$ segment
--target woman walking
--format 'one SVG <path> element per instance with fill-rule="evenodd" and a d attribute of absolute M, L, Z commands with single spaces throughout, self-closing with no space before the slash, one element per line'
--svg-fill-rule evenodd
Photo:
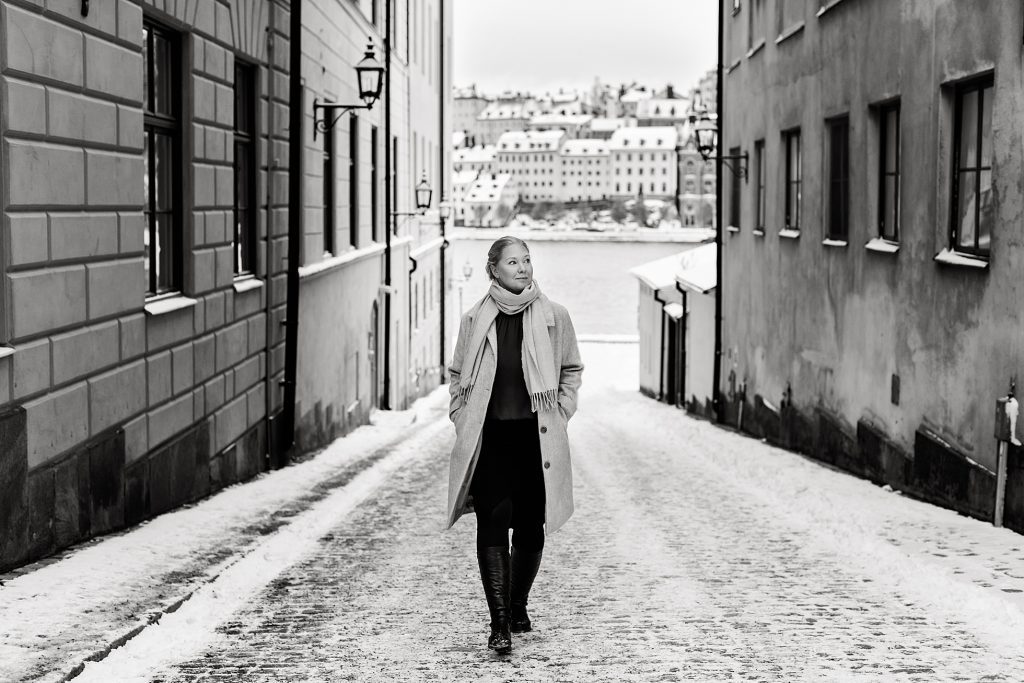
<path fill-rule="evenodd" d="M 477 558 L 491 620 L 488 647 L 500 653 L 511 652 L 511 632 L 531 631 L 532 625 L 526 609 L 529 592 L 540 565 L 545 536 L 557 530 L 573 512 L 571 468 L 566 424 L 575 412 L 582 368 L 574 330 L 567 310 L 542 294 L 534 277 L 527 243 L 515 237 L 501 237 L 489 248 L 486 268 L 491 281 L 488 293 L 463 316 L 450 370 L 450 418 L 455 424 L 457 436 L 451 459 L 447 528 L 471 508 L 477 517 Z M 508 530 L 512 530 L 511 553 Z"/>

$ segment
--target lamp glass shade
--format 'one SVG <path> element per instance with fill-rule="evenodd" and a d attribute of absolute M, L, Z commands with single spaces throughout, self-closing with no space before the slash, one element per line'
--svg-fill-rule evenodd
<path fill-rule="evenodd" d="M 704 158 L 708 158 L 713 154 L 717 146 L 717 127 L 715 123 L 708 119 L 703 119 L 696 125 L 696 131 L 698 150 Z"/>
<path fill-rule="evenodd" d="M 384 69 L 375 58 L 372 43 L 368 47 L 363 59 L 355 66 L 359 88 L 359 97 L 370 107 L 380 97 L 382 86 L 382 77 Z"/>
<path fill-rule="evenodd" d="M 463 273 L 464 279 L 468 280 L 472 276 L 473 268 L 469 261 L 466 261 L 463 266 Z"/>
<path fill-rule="evenodd" d="M 417 185 L 415 190 L 416 200 L 416 207 L 420 210 L 425 210 L 430 207 L 432 194 L 432 189 L 427 180 L 424 176 Z"/>
<path fill-rule="evenodd" d="M 442 201 L 439 205 L 439 215 L 442 220 L 446 220 L 450 217 L 451 211 L 451 204 L 447 201 Z"/>

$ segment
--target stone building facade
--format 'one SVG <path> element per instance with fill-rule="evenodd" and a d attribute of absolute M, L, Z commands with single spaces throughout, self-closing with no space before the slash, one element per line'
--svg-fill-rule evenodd
<path fill-rule="evenodd" d="M 394 239 L 392 287 L 382 289 L 383 249 L 374 241 L 371 201 L 397 188 L 396 211 L 408 211 L 415 179 L 408 106 L 425 113 L 421 159 L 435 186 L 435 207 L 446 173 L 440 109 L 450 59 L 440 59 L 451 16 L 429 0 L 415 2 L 424 36 L 419 58 L 434 65 L 434 81 L 417 90 L 425 75 L 401 64 L 393 69 L 393 141 L 379 140 L 378 158 L 397 147 L 396 176 L 388 183 L 369 148 L 383 99 L 358 124 L 358 228 L 337 219 L 337 243 L 352 247 L 326 256 L 322 248 L 324 168 L 312 137 L 312 98 L 352 98 L 353 65 L 371 38 L 381 60 L 383 2 L 304 2 L 306 102 L 289 103 L 290 3 L 283 0 L 113 0 L 98 2 L 3 0 L 0 28 L 5 67 L 0 82 L 3 204 L 0 318 L 0 572 L 82 540 L 144 520 L 271 467 L 271 424 L 282 409 L 285 344 L 284 318 L 289 227 L 289 106 L 306 111 L 303 232 L 298 385 L 297 447 L 311 448 L 364 422 L 379 395 L 371 378 L 381 363 L 369 353 L 374 304 L 392 297 L 391 404 L 400 407 L 425 386 L 409 372 L 419 347 L 433 346 L 431 382 L 440 382 L 440 244 L 436 217 L 403 224 Z M 407 317 L 413 254 L 419 254 L 422 278 L 434 278 L 432 305 L 419 324 L 438 339 L 412 339 Z M 335 190 L 341 216 L 348 215 L 349 180 L 339 167 Z M 409 40 L 404 1 L 394 10 L 401 44 Z M 318 55 L 313 34 L 342 53 Z M 322 68 L 334 81 L 318 82 Z"/>
<path fill-rule="evenodd" d="M 733 183 L 724 203 L 726 223 L 738 229 L 723 236 L 723 376 L 725 416 L 735 424 L 745 403 L 742 427 L 881 482 L 981 518 L 992 518 L 996 445 L 993 435 L 996 402 L 1024 372 L 1023 310 L 1017 284 L 1024 265 L 1021 225 L 1022 65 L 1019 59 L 1024 13 L 1020 3 L 976 3 L 960 0 L 908 3 L 873 0 L 722 0 L 725 25 L 722 151 L 750 153 L 750 182 Z M 1007 522 L 1024 529 L 1024 476 L 1018 455 L 1011 458 Z"/>

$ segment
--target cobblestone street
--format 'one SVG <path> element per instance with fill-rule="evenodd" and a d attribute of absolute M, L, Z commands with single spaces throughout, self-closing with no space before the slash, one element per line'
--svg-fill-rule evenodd
<path fill-rule="evenodd" d="M 577 502 L 575 517 L 548 541 L 544 562 L 530 603 L 536 630 L 514 637 L 514 653 L 500 658 L 485 649 L 487 613 L 474 561 L 474 520 L 464 517 L 451 532 L 441 532 L 449 450 L 453 437 L 439 400 L 433 424 L 404 445 L 408 458 L 360 504 L 336 510 L 305 544 L 293 540 L 297 560 L 233 603 L 227 572 L 207 586 L 209 596 L 194 598 L 102 661 L 88 664 L 79 680 L 204 681 L 383 681 L 962 680 L 1024 680 L 1024 645 L 1020 644 L 1024 556 L 1019 536 L 898 495 L 684 415 L 639 395 L 626 379 L 604 381 L 610 367 L 636 363 L 633 346 L 586 344 L 582 408 L 571 426 Z"/>

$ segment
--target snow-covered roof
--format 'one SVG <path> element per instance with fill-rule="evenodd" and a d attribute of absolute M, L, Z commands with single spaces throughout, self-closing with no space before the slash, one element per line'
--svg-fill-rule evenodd
<path fill-rule="evenodd" d="M 454 186 L 467 186 L 472 184 L 477 179 L 478 171 L 474 170 L 465 170 L 461 171 L 455 171 L 452 175 L 452 182 Z"/>
<path fill-rule="evenodd" d="M 630 273 L 653 289 L 658 290 L 669 287 L 674 287 L 680 266 L 680 260 L 685 251 L 655 260 L 630 269 Z"/>
<path fill-rule="evenodd" d="M 501 199 L 501 194 L 505 190 L 506 186 L 513 182 L 511 174 L 481 174 L 466 195 L 465 200 L 470 202 L 474 201 L 487 202 Z"/>
<path fill-rule="evenodd" d="M 629 119 L 621 118 L 593 118 L 589 125 L 592 132 L 612 132 L 620 128 L 631 125 Z"/>
<path fill-rule="evenodd" d="M 585 125 L 593 119 L 592 115 L 584 114 L 540 114 L 533 117 L 529 122 L 531 126 L 556 126 L 560 125 L 579 126 Z"/>
<path fill-rule="evenodd" d="M 579 139 L 575 140 L 568 140 L 561 146 L 560 153 L 564 156 L 599 156 L 608 154 L 608 146 L 607 141 L 594 139 Z"/>
<path fill-rule="evenodd" d="M 621 102 L 639 102 L 646 99 L 650 99 L 652 95 L 651 91 L 636 89 L 631 89 L 625 93 L 619 98 Z"/>
<path fill-rule="evenodd" d="M 557 150 L 565 136 L 565 132 L 560 130 L 551 131 L 509 131 L 502 134 L 498 140 L 496 147 L 500 151 L 511 151 L 526 152 L 540 150 Z"/>
<path fill-rule="evenodd" d="M 453 131 L 452 136 L 452 145 L 454 149 L 462 148 L 466 141 L 467 135 L 465 131 Z"/>
<path fill-rule="evenodd" d="M 469 148 L 456 149 L 453 154 L 453 163 L 487 163 L 494 160 L 496 149 L 495 145 L 486 145 Z"/>
<path fill-rule="evenodd" d="M 477 120 L 495 120 L 528 119 L 535 115 L 540 113 L 540 108 L 533 103 L 525 103 L 520 102 L 512 103 L 493 102 L 480 112 L 477 117 Z"/>
<path fill-rule="evenodd" d="M 676 276 L 676 281 L 683 287 L 702 294 L 715 289 L 717 283 L 716 262 L 716 246 L 713 242 L 699 246 L 684 253 L 680 259 L 679 270 Z"/>
<path fill-rule="evenodd" d="M 678 137 L 677 128 L 670 126 L 656 126 L 654 127 L 642 127 L 620 128 L 613 133 L 609 142 L 610 149 L 617 150 L 648 150 L 652 149 L 665 150 L 671 150 L 675 148 Z"/>
<path fill-rule="evenodd" d="M 683 119 L 688 115 L 689 105 L 688 100 L 680 99 L 653 98 L 638 102 L 636 117 L 641 118 Z"/>

